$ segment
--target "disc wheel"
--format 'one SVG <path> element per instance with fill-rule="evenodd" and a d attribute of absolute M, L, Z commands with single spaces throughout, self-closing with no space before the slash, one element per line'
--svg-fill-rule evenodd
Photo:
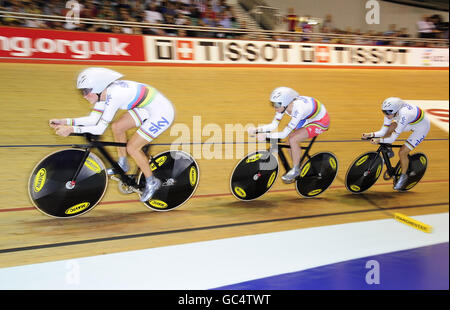
<path fill-rule="evenodd" d="M 233 195 L 238 199 L 247 201 L 255 199 L 262 196 L 264 194 L 272 187 L 278 174 L 278 162 L 275 156 L 268 151 L 258 151 L 250 154 L 245 157 L 235 166 L 230 179 L 230 189 Z"/>
<path fill-rule="evenodd" d="M 296 188 L 298 193 L 303 196 L 308 198 L 317 196 L 323 193 L 332 183 L 337 175 L 338 165 L 338 161 L 335 155 L 329 152 L 322 152 L 314 155 L 303 165 L 299 176 L 296 181 Z"/>
<path fill-rule="evenodd" d="M 421 180 L 425 173 L 427 168 L 428 160 L 425 154 L 421 153 L 416 153 L 410 156 L 409 155 L 408 177 L 407 181 L 403 188 L 403 192 L 411 189 L 418 184 L 420 180 Z M 399 179 L 401 172 L 401 167 L 402 166 L 398 165 L 395 172 L 394 179 L 394 186 Z"/>
<path fill-rule="evenodd" d="M 350 192 L 355 193 L 361 193 L 365 191 L 375 184 L 381 174 L 383 167 L 383 160 L 380 155 L 375 152 L 369 152 L 359 156 L 352 164 L 348 170 L 346 176 L 345 183 L 346 187 Z"/>
<path fill-rule="evenodd" d="M 168 151 L 161 153 L 154 157 L 155 163 L 150 164 L 154 176 L 162 181 L 162 186 L 158 189 L 150 200 L 144 203 L 149 208 L 156 211 L 169 211 L 181 206 L 193 195 L 198 185 L 199 179 L 199 168 L 197 163 L 192 156 L 185 152 L 176 150 L 178 151 Z M 141 172 L 138 177 L 138 184 L 140 188 L 144 188 L 145 182 L 145 177 Z"/>
<path fill-rule="evenodd" d="M 73 186 L 70 182 L 81 162 L 86 151 L 78 149 L 67 149 L 52 153 L 39 162 L 33 170 L 29 179 L 28 188 L 30 198 L 36 208 L 45 214 L 53 217 L 64 218 L 79 216 L 93 209 L 104 195 L 107 185 L 107 176 L 103 162 L 94 154 L 90 152 Z"/>

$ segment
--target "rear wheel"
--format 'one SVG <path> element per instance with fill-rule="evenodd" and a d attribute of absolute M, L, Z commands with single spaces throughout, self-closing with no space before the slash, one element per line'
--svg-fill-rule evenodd
<path fill-rule="evenodd" d="M 405 191 L 412 189 L 413 187 L 417 185 L 424 175 L 427 168 L 428 160 L 425 154 L 421 153 L 415 153 L 409 157 L 409 165 L 407 174 L 408 178 L 402 190 Z M 395 171 L 394 180 L 394 186 L 399 178 L 401 173 L 402 173 L 400 165 L 398 164 Z"/>
<path fill-rule="evenodd" d="M 151 169 L 155 177 L 162 181 L 162 185 L 155 193 L 151 199 L 144 203 L 147 207 L 156 211 L 169 211 L 181 206 L 193 195 L 198 185 L 199 179 L 199 168 L 197 163 L 191 155 L 182 151 L 167 151 L 159 154 L 153 158 L 154 163 L 151 163 Z M 141 171 L 138 177 L 138 182 L 139 188 L 144 188 L 145 178 Z"/>
<path fill-rule="evenodd" d="M 312 156 L 302 167 L 300 171 L 300 176 L 297 178 L 296 183 L 297 192 L 301 195 L 308 198 L 317 196 L 323 193 L 332 183 L 337 175 L 338 165 L 338 161 L 334 154 L 327 152 L 322 152 Z"/>

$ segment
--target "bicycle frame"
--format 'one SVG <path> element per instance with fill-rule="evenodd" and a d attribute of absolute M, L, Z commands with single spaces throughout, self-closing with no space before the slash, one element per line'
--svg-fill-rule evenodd
<path fill-rule="evenodd" d="M 116 142 L 98 141 L 99 137 L 88 133 L 82 134 L 70 134 L 73 136 L 81 136 L 85 137 L 89 144 L 80 145 L 78 144 L 73 144 L 72 147 L 75 148 L 81 148 L 85 149 L 85 153 L 79 165 L 70 182 L 71 186 L 75 186 L 77 178 L 84 164 L 90 153 L 93 148 L 97 149 L 112 166 L 113 168 L 119 175 L 120 180 L 126 185 L 139 189 L 139 187 L 135 179 L 124 171 L 112 157 L 105 148 L 107 146 L 126 147 L 127 143 Z M 144 154 L 147 156 L 150 148 L 150 144 L 148 144 L 143 147 Z M 153 159 L 150 155 L 150 164 L 153 163 Z"/>
<path fill-rule="evenodd" d="M 290 170 L 291 170 L 291 168 L 287 160 L 287 158 L 283 150 L 284 149 L 291 149 L 290 145 L 286 144 L 282 144 L 280 143 L 280 139 L 266 139 L 271 143 L 270 150 L 271 152 L 275 150 L 278 154 L 281 162 L 286 172 Z M 317 137 L 317 136 L 312 138 L 308 146 L 300 146 L 301 149 L 305 151 L 302 156 L 300 160 L 299 166 L 301 166 L 306 157 L 307 158 L 310 159 L 309 152 L 313 144 Z"/>
<path fill-rule="evenodd" d="M 400 164 L 398 162 L 396 166 L 396 167 L 393 167 L 391 163 L 390 159 L 387 153 L 388 152 L 388 148 L 400 148 L 403 146 L 401 145 L 393 145 L 381 143 L 380 142 L 379 147 L 376 152 L 378 154 L 377 155 L 381 153 L 382 157 L 387 168 L 388 174 L 391 176 L 393 176 L 398 165 Z"/>

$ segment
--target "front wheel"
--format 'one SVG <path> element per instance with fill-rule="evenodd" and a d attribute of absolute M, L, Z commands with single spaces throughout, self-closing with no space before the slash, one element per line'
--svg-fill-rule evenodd
<path fill-rule="evenodd" d="M 149 208 L 156 211 L 169 211 L 181 206 L 193 195 L 198 185 L 199 179 L 199 168 L 197 163 L 192 156 L 185 152 L 176 150 L 174 151 L 167 151 L 159 154 L 153 158 L 153 163 L 151 163 L 151 169 L 155 177 L 161 180 L 162 184 L 149 201 L 144 204 Z M 138 177 L 138 184 L 140 188 L 144 188 L 145 177 L 141 171 Z"/>
<path fill-rule="evenodd" d="M 303 165 L 300 171 L 300 176 L 297 178 L 296 185 L 297 192 L 301 195 L 308 198 L 317 196 L 323 193 L 332 183 L 337 175 L 338 163 L 336 156 L 329 152 L 322 152 L 314 155 Z"/>
<path fill-rule="evenodd" d="M 375 184 L 379 177 L 381 173 L 383 166 L 383 160 L 379 154 L 375 152 L 369 152 L 359 156 L 352 164 L 348 170 L 346 176 L 345 183 L 346 187 L 350 192 L 355 193 L 361 193 L 365 191 Z"/>
<path fill-rule="evenodd" d="M 66 218 L 78 216 L 86 213 L 94 208 L 104 195 L 107 185 L 107 177 L 104 164 L 95 154 L 90 153 L 88 158 L 86 159 L 74 184 L 70 183 L 74 175 L 82 161 L 86 151 L 78 149 L 67 149 L 52 153 L 39 162 L 33 170 L 30 177 L 28 185 L 29 196 L 36 208 L 46 215 L 59 218 Z"/>
<path fill-rule="evenodd" d="M 258 151 L 250 154 L 245 157 L 237 164 L 232 173 L 230 180 L 230 188 L 233 195 L 238 199 L 247 201 L 255 199 L 265 194 L 273 185 L 278 173 L 278 162 L 275 156 L 268 151 Z"/>

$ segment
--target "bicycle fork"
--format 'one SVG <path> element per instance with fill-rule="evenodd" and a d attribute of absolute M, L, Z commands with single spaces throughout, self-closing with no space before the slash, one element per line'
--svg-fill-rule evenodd
<path fill-rule="evenodd" d="M 76 184 L 76 180 L 78 176 L 90 153 L 90 149 L 88 148 L 86 148 L 82 159 L 73 176 L 71 179 L 71 180 L 66 183 L 66 189 L 70 189 L 70 190 L 74 188 Z"/>

